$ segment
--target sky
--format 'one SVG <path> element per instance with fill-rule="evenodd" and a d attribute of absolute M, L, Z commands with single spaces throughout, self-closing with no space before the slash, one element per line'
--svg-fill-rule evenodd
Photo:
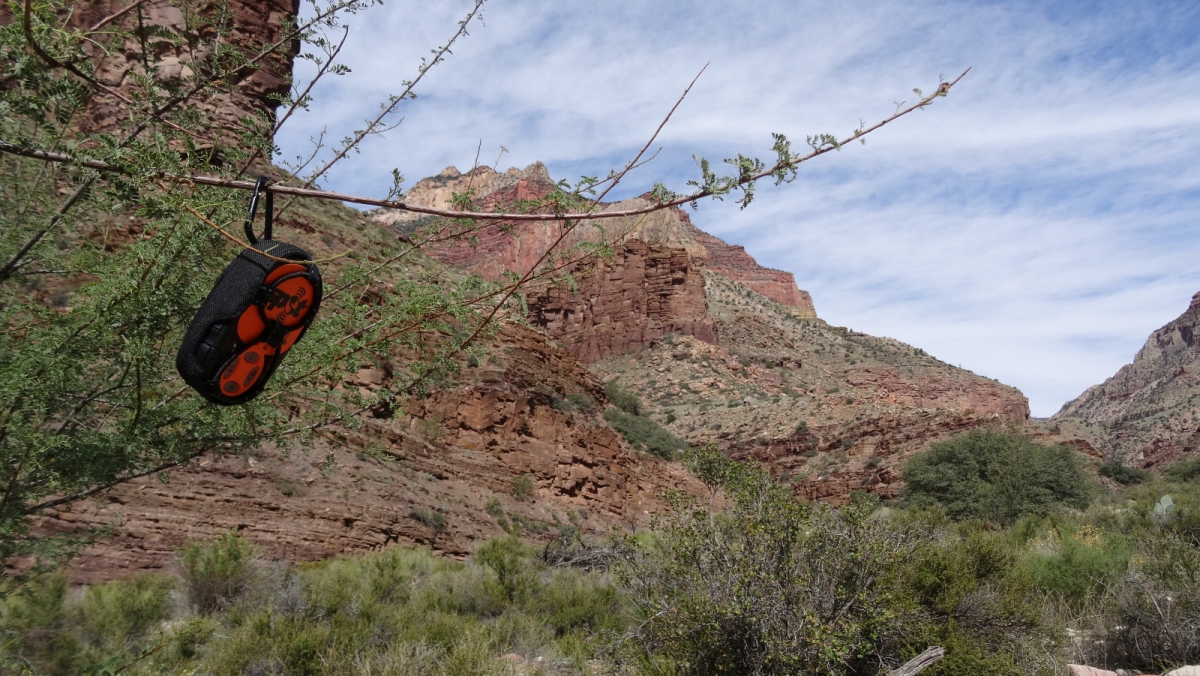
<path fill-rule="evenodd" d="M 763 265 L 792 272 L 828 323 L 910 343 L 951 364 L 1017 387 L 1029 398 L 1033 415 L 1044 418 L 1130 361 L 1152 331 L 1180 315 L 1200 288 L 1200 15 L 1200 2 L 997 2 L 756 0 L 751 2 L 489 0 L 482 17 L 391 118 L 399 126 L 365 144 L 321 181 L 322 188 L 382 198 L 397 167 L 412 183 L 452 165 L 466 172 L 475 161 L 501 169 L 542 161 L 555 179 L 608 174 L 636 153 L 699 70 L 707 68 L 655 143 L 656 159 L 628 176 L 614 198 L 640 195 L 658 181 L 681 193 L 698 174 L 695 155 L 719 162 L 738 153 L 771 159 L 772 133 L 784 133 L 799 146 L 808 134 L 847 133 L 888 116 L 902 103 L 971 68 L 949 96 L 842 149 L 801 166 L 797 180 L 779 187 L 763 182 L 753 203 L 742 211 L 732 200 L 703 202 L 691 218 L 698 227 L 745 248 Z M 289 121 L 277 138 L 283 160 L 310 153 L 314 136 L 341 139 L 377 112 L 379 103 L 414 76 L 421 58 L 450 37 L 473 2 L 388 0 L 348 19 L 349 36 L 339 59 L 351 72 L 318 82 L 310 109 Z M 313 70 L 302 62 L 297 81 Z"/>

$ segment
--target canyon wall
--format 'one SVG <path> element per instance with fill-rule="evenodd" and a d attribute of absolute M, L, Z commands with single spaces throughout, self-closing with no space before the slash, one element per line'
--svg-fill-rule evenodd
<path fill-rule="evenodd" d="M 72 532 L 84 527 L 115 525 L 115 533 L 73 560 L 69 576 L 76 583 L 90 583 L 170 565 L 176 549 L 186 542 L 234 530 L 254 543 L 266 558 L 294 561 L 317 560 L 378 549 L 394 543 L 426 545 L 443 554 L 464 558 L 489 537 L 504 533 L 502 524 L 518 524 L 523 538 L 537 541 L 556 537 L 560 526 L 600 532 L 645 525 L 649 515 L 663 507 L 658 496 L 669 487 L 700 487 L 682 468 L 632 451 L 599 415 L 607 400 L 598 380 L 573 357 L 532 330 L 508 323 L 489 347 L 490 357 L 476 367 L 465 367 L 462 381 L 412 403 L 395 419 L 367 418 L 359 429 L 329 428 L 308 447 L 264 447 L 243 455 L 207 455 L 191 465 L 158 477 L 146 477 L 114 488 L 100 497 L 53 510 L 33 520 L 39 532 Z M 371 388 L 389 385 L 385 370 L 367 368 L 346 376 L 342 388 Z M 554 402 L 574 393 L 595 402 L 590 410 L 562 411 Z M 514 489 L 521 476 L 528 480 L 525 492 Z"/>
<path fill-rule="evenodd" d="M 1051 417 L 1051 424 L 1080 422 L 1100 429 L 1100 438 L 1094 442 L 1110 459 L 1138 463 L 1149 468 L 1200 455 L 1200 418 L 1197 404 L 1200 400 L 1200 292 L 1192 297 L 1188 308 L 1177 318 L 1152 333 L 1132 361 L 1103 383 L 1090 388 Z"/>
<path fill-rule="evenodd" d="M 677 208 L 642 215 L 585 222 L 564 236 L 560 223 L 518 222 L 488 224 L 473 234 L 474 241 L 447 242 L 427 249 L 432 257 L 496 280 L 507 270 L 521 274 L 535 266 L 543 253 L 559 242 L 556 251 L 562 251 L 583 241 L 606 241 L 617 245 L 631 238 L 685 250 L 696 266 L 726 276 L 792 309 L 799 318 L 816 319 L 811 295 L 797 287 L 792 273 L 763 268 L 740 245 L 731 245 L 693 226 L 687 213 Z M 405 202 L 418 206 L 448 208 L 453 194 L 471 192 L 479 209 L 486 211 L 521 200 L 537 200 L 549 194 L 555 187 L 544 165 L 536 163 L 523 170 L 510 169 L 502 175 L 484 166 L 463 174 L 451 166 L 437 176 L 423 179 L 404 195 Z M 370 211 L 371 217 L 405 235 L 436 220 L 431 217 L 391 210 Z M 600 205 L 598 211 L 607 212 L 640 209 L 652 204 L 646 199 L 638 198 Z"/>
<path fill-rule="evenodd" d="M 612 258 L 591 262 L 576 273 L 577 289 L 573 292 L 567 284 L 560 283 L 529 293 L 527 301 L 531 323 L 556 340 L 584 363 L 591 363 L 612 355 L 638 350 L 670 333 L 693 336 L 707 342 L 716 342 L 716 331 L 712 318 L 708 316 L 703 277 L 684 249 L 627 239 Z"/>

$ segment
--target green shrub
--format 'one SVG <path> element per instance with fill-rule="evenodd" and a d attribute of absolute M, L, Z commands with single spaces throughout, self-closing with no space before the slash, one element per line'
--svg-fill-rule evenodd
<path fill-rule="evenodd" d="M 428 509 L 423 507 L 419 507 L 412 509 L 409 513 L 409 517 L 433 529 L 435 537 L 445 531 L 448 525 L 448 521 L 445 515 L 435 510 Z"/>
<path fill-rule="evenodd" d="M 1129 543 L 1117 534 L 1104 533 L 1091 526 L 1086 526 L 1073 533 L 1063 533 L 1053 528 L 1030 542 L 1032 549 L 1021 562 L 1021 568 L 1028 576 L 1033 585 L 1039 590 L 1056 594 L 1074 602 L 1082 601 L 1120 579 L 1127 569 L 1131 553 Z"/>
<path fill-rule="evenodd" d="M 153 628 L 168 617 L 170 607 L 169 594 L 176 584 L 170 577 L 160 574 L 146 574 L 126 580 L 120 580 L 90 587 L 85 593 L 76 610 L 78 621 L 83 629 L 82 634 L 94 644 L 110 647 L 115 650 L 137 652 L 139 647 L 145 648 L 141 640 Z"/>
<path fill-rule="evenodd" d="M 613 405 L 622 411 L 631 415 L 637 416 L 641 414 L 641 403 L 638 396 L 621 388 L 615 379 L 604 384 L 605 391 Z"/>
<path fill-rule="evenodd" d="M 1200 479 L 1200 458 L 1190 460 L 1182 461 L 1171 466 L 1166 469 L 1166 475 L 1175 481 L 1186 482 Z"/>
<path fill-rule="evenodd" d="M 518 593 L 530 585 L 531 553 L 515 536 L 491 538 L 475 552 L 475 561 L 493 572 L 504 599 L 508 602 L 514 601 Z"/>
<path fill-rule="evenodd" d="M 1093 493 L 1093 488 L 1082 468 L 1081 463 L 1069 448 L 1040 446 L 1023 436 L 992 431 L 975 430 L 949 441 L 932 445 L 929 451 L 915 456 L 905 464 L 901 477 L 905 484 L 902 496 L 907 504 L 918 507 L 941 505 L 953 519 L 979 519 L 1009 525 L 1026 514 L 1046 514 L 1061 506 L 1083 509 L 1087 506 Z"/>
<path fill-rule="evenodd" d="M 1152 477 L 1148 471 L 1138 468 L 1128 466 L 1118 462 L 1109 462 L 1101 465 L 1098 471 L 1100 475 L 1111 479 L 1124 486 L 1128 486 L 1149 481 Z"/>
<path fill-rule="evenodd" d="M 510 494 L 515 498 L 519 500 L 527 500 L 531 498 L 536 487 L 534 480 L 530 475 L 524 473 L 512 478 L 510 485 Z"/>
<path fill-rule="evenodd" d="M 884 519 L 869 519 L 869 510 L 853 504 L 838 510 L 797 504 L 788 489 L 773 483 L 756 464 L 721 460 L 715 453 L 707 453 L 704 481 L 719 484 L 727 497 L 728 511 L 716 514 L 682 493 L 670 496 L 673 506 L 653 540 L 633 541 L 615 571 L 621 585 L 644 620 L 632 635 L 631 645 L 644 665 L 669 663 L 678 672 L 690 674 L 876 674 L 881 662 L 895 659 L 897 617 L 904 613 L 898 595 L 887 589 L 924 538 Z"/>
<path fill-rule="evenodd" d="M 570 393 L 565 397 L 573 406 L 582 411 L 587 412 L 592 411 L 595 406 L 595 400 L 587 394 L 583 393 Z"/>
<path fill-rule="evenodd" d="M 676 459 L 681 450 L 687 448 L 687 443 L 647 417 L 632 414 L 616 408 L 608 408 L 602 416 L 632 445 L 637 448 L 643 448 L 655 456 L 666 459 Z"/>
<path fill-rule="evenodd" d="M 485 512 L 495 518 L 503 517 L 504 511 L 503 506 L 498 497 L 494 496 L 487 500 L 484 508 Z"/>
<path fill-rule="evenodd" d="M 177 556 L 177 566 L 185 595 L 197 612 L 203 615 L 211 614 L 246 590 L 256 573 L 254 558 L 257 552 L 252 544 L 235 533 L 228 532 L 211 541 L 186 543 Z"/>

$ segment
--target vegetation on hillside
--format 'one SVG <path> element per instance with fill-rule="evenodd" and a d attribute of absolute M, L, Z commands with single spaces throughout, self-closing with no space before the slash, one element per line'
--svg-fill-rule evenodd
<path fill-rule="evenodd" d="M 621 388 L 614 379 L 605 384 L 605 391 L 614 406 L 606 409 L 602 416 L 634 447 L 648 452 L 658 457 L 669 460 L 678 458 L 681 451 L 687 448 L 687 442 L 674 435 L 647 416 L 642 414 L 642 405 L 638 396 Z"/>
<path fill-rule="evenodd" d="M 0 607 L 0 671 L 31 674 L 84 673 L 166 674 L 503 674 L 515 666 L 524 673 L 737 674 L 811 674 L 876 676 L 934 645 L 946 648 L 946 658 L 921 673 L 933 676 L 1059 674 L 1067 661 L 1156 673 L 1200 660 L 1200 482 L 1160 478 L 1100 496 L 1080 510 L 1065 503 L 1018 518 L 1007 528 L 975 518 L 953 519 L 945 508 L 889 508 L 861 499 L 839 509 L 801 503 L 754 464 L 731 461 L 713 446 L 688 451 L 686 464 L 713 491 L 708 499 L 677 493 L 649 531 L 630 536 L 588 539 L 571 532 L 539 552 L 508 535 L 485 542 L 466 564 L 433 557 L 428 551 L 396 547 L 368 555 L 293 567 L 257 560 L 248 544 L 233 534 L 183 548 L 173 572 L 147 574 L 70 593 L 61 574 L 42 578 L 8 596 Z"/>
<path fill-rule="evenodd" d="M 913 457 L 904 467 L 902 478 L 905 483 L 903 494 L 905 501 L 915 507 L 940 506 L 953 519 L 975 519 L 1007 525 L 1026 515 L 1044 515 L 1061 506 L 1085 508 L 1093 495 L 1092 483 L 1084 472 L 1080 461 L 1070 448 L 1038 445 L 1025 436 L 993 430 L 974 430 L 949 441 L 933 444 L 928 452 Z"/>

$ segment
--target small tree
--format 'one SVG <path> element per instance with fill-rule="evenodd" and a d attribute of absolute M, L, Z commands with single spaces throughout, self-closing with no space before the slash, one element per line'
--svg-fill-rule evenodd
<path fill-rule="evenodd" d="M 915 456 L 903 467 L 902 480 L 906 483 L 901 495 L 908 504 L 919 507 L 941 505 L 953 519 L 980 519 L 1008 525 L 1027 514 L 1044 515 L 1061 506 L 1083 509 L 1087 507 L 1094 491 L 1081 463 L 1072 450 L 1063 446 L 1046 447 L 1035 443 L 1025 436 L 994 431 L 974 430 L 947 442 L 933 444 L 928 451 Z"/>

